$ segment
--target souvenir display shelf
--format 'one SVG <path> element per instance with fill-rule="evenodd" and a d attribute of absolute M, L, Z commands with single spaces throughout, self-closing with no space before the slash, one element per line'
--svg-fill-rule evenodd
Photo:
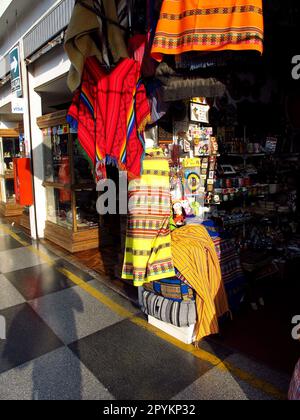
<path fill-rule="evenodd" d="M 43 133 L 44 180 L 43 185 L 46 189 L 47 217 L 45 232 L 45 238 L 67 250 L 72 253 L 97 248 L 99 244 L 99 217 L 96 210 L 96 203 L 97 195 L 94 181 L 87 162 L 81 154 L 77 144 L 77 133 L 71 130 L 66 121 L 66 111 L 60 111 L 37 118 L 37 123 Z"/>
<path fill-rule="evenodd" d="M 19 136 L 21 132 L 20 128 L 16 128 L 14 129 L 1 129 L 0 132 L 0 214 L 6 217 L 14 217 L 23 215 L 24 207 L 16 203 L 15 194 L 13 159 L 17 157 L 21 157 L 20 144 Z"/>

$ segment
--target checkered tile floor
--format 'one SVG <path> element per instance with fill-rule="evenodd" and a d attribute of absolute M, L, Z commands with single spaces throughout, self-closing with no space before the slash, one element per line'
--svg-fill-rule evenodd
<path fill-rule="evenodd" d="M 285 394 L 287 390 L 289 378 L 259 365 L 240 355 L 216 345 L 208 340 L 203 342 L 202 348 L 221 359 L 220 366 L 214 366 L 164 340 L 115 313 L 79 287 L 74 285 L 58 268 L 66 268 L 103 294 L 140 317 L 144 316 L 132 304 L 89 275 L 44 248 L 45 252 L 55 260 L 55 265 L 48 265 L 29 247 L 22 246 L 17 240 L 2 232 L 0 226 L 0 315 L 6 319 L 6 340 L 0 340 L 0 399 L 72 400 L 159 399 L 201 400 L 206 399 L 268 399 L 275 398 L 256 385 L 257 381 L 245 381 L 226 370 L 226 363 L 234 364 L 236 368 L 251 373 L 259 381 L 266 381 Z M 30 245 L 31 241 L 14 227 L 15 232 Z M 37 245 L 32 243 L 34 250 Z"/>

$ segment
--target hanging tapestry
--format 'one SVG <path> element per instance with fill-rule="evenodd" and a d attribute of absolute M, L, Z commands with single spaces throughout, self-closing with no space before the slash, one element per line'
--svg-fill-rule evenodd
<path fill-rule="evenodd" d="M 158 61 L 162 61 L 164 54 L 170 55 L 177 55 L 191 51 L 207 51 L 242 50 L 255 50 L 262 53 L 263 49 L 263 15 L 262 0 L 223 0 L 215 5 L 211 0 L 164 0 L 162 6 L 159 20 L 152 48 L 152 57 Z"/>
<path fill-rule="evenodd" d="M 171 212 L 170 205 L 169 164 L 162 152 L 156 149 L 144 158 L 142 178 L 131 181 L 129 185 L 129 208 L 128 223 L 123 271 L 122 278 L 132 280 L 135 286 L 141 286 L 145 283 L 175 276 L 171 253 L 171 242 L 169 222 Z"/>

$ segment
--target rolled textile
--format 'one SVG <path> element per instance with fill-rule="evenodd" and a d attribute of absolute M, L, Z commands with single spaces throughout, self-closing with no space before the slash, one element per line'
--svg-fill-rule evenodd
<path fill-rule="evenodd" d="M 164 280 L 157 281 L 144 285 L 145 290 L 156 294 L 164 297 L 171 300 L 180 302 L 183 301 L 187 301 L 194 300 L 194 293 L 193 289 L 176 277 L 177 278 L 162 279 Z"/>
<path fill-rule="evenodd" d="M 197 317 L 195 301 L 182 301 L 180 302 L 171 300 L 147 291 L 143 291 L 143 310 L 146 314 L 151 316 L 164 322 L 174 325 L 178 327 L 187 327 L 195 324 Z"/>
<path fill-rule="evenodd" d="M 164 0 L 161 9 L 159 21 L 157 26 L 152 48 L 152 57 L 158 61 L 162 61 L 164 54 L 169 55 L 176 55 L 191 51 L 212 51 L 235 50 L 256 50 L 262 53 L 263 49 L 263 40 L 264 30 L 262 0 L 224 0 L 216 4 L 209 0 Z"/>
<path fill-rule="evenodd" d="M 169 222 L 170 216 L 170 201 L 169 168 L 168 160 L 164 156 L 162 150 L 152 150 L 145 158 L 143 164 L 143 170 L 141 178 L 133 180 L 129 184 L 129 210 L 125 252 L 122 278 L 133 281 L 134 286 L 141 286 L 145 283 L 176 276 L 172 260 L 171 249 L 171 242 Z"/>
<path fill-rule="evenodd" d="M 196 340 L 199 341 L 207 335 L 219 333 L 218 318 L 229 311 L 228 301 L 222 279 L 220 265 L 214 244 L 207 231 L 204 226 L 195 226 L 187 225 L 172 232 L 171 236 L 172 254 L 174 264 L 196 293 L 196 297 L 197 315 L 198 319 L 196 327 Z"/>

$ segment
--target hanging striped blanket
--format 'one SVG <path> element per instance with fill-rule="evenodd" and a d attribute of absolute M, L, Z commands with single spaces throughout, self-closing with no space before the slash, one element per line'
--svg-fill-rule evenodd
<path fill-rule="evenodd" d="M 213 240 L 217 254 L 219 258 L 222 273 L 222 277 L 228 298 L 229 304 L 231 310 L 238 310 L 241 303 L 245 294 L 246 285 L 246 281 L 241 265 L 239 256 L 231 239 L 223 239 L 219 237 L 214 237 Z"/>
<path fill-rule="evenodd" d="M 160 17 L 157 27 L 152 49 L 152 57 L 158 61 L 162 61 L 164 54 L 168 54 L 177 55 L 191 51 L 207 51 L 242 50 L 255 50 L 262 53 L 263 49 L 263 17 L 262 0 L 224 0 L 217 2 L 213 2 L 210 0 L 164 0 L 162 5 Z"/>
<path fill-rule="evenodd" d="M 125 254 L 122 277 L 124 279 L 132 280 L 135 286 L 141 286 L 145 283 L 175 276 L 171 253 L 171 241 L 169 224 L 170 214 L 170 197 L 169 174 L 169 166 L 168 161 L 160 150 L 155 150 L 143 160 L 143 173 L 140 179 L 135 179 L 129 183 L 129 208 L 128 223 Z"/>
<path fill-rule="evenodd" d="M 218 318 L 229 311 L 228 303 L 226 294 L 222 280 L 220 265 L 214 246 L 214 244 L 207 231 L 204 226 L 195 226 L 187 225 L 172 232 L 172 254 L 174 264 L 190 285 L 196 291 L 196 300 L 198 320 L 196 328 L 196 342 L 211 334 L 219 333 Z"/>

